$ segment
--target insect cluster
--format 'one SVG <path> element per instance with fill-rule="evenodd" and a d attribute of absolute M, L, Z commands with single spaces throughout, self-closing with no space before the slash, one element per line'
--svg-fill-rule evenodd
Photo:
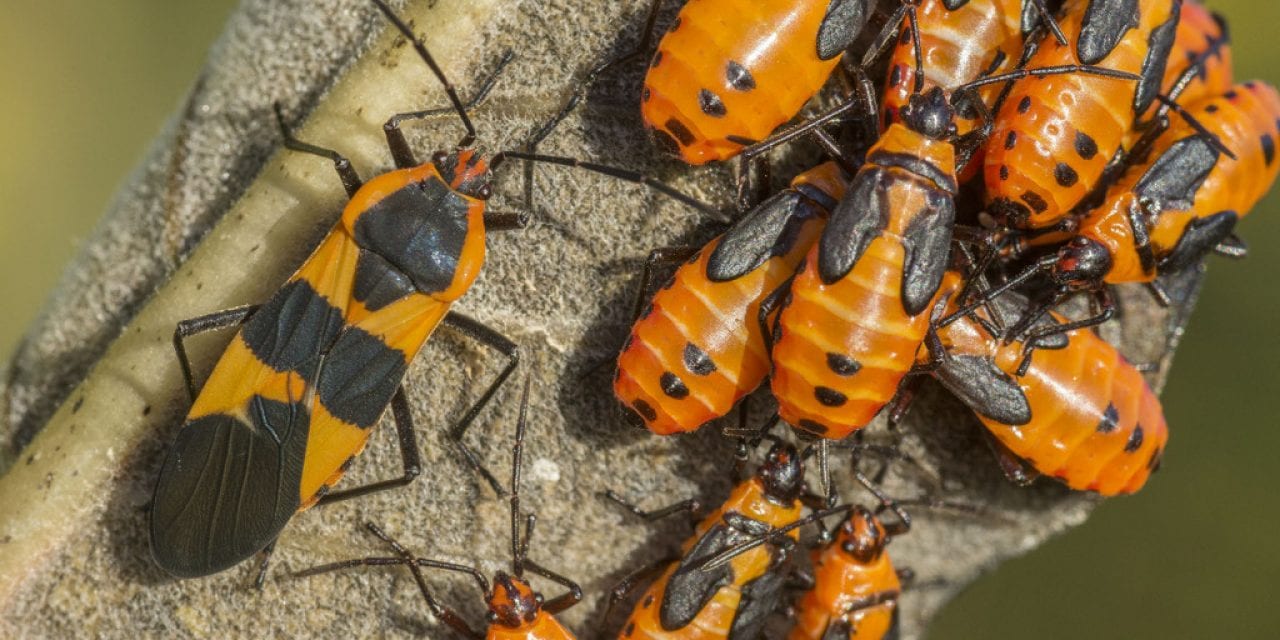
<path fill-rule="evenodd" d="M 655 47 L 638 104 L 654 143 L 693 165 L 740 158 L 737 210 L 726 230 L 702 247 L 656 249 L 646 266 L 632 329 L 619 354 L 612 388 L 628 421 L 659 435 L 691 432 L 739 411 L 740 419 L 722 431 L 739 442 L 738 472 L 764 441 L 769 451 L 714 510 L 692 500 L 649 513 L 609 491 L 607 497 L 647 520 L 686 511 L 700 518 L 678 556 L 625 577 L 609 599 L 630 614 L 605 615 L 591 631 L 623 638 L 757 638 L 791 624 L 790 638 L 877 638 L 893 632 L 900 593 L 913 577 L 890 562 L 885 545 L 911 528 L 910 508 L 948 508 L 982 517 L 980 505 L 950 504 L 940 495 L 892 497 L 878 487 L 888 468 L 920 466 L 893 445 L 865 442 L 863 428 L 884 411 L 894 423 L 908 408 L 918 381 L 930 376 L 970 407 L 988 431 L 996 464 L 1018 484 L 1046 475 L 1076 490 L 1111 496 L 1139 491 L 1158 467 L 1170 434 L 1159 402 L 1137 367 L 1091 330 L 1117 314 L 1111 285 L 1142 282 L 1167 303 L 1164 280 L 1196 265 L 1209 252 L 1244 255 L 1233 228 L 1275 181 L 1280 94 L 1262 82 L 1233 83 L 1226 23 L 1192 0 L 927 0 L 878 3 L 873 0 L 689 0 L 655 46 L 656 1 L 638 52 Z M 512 569 L 489 580 L 475 568 L 418 556 L 371 522 L 368 528 L 395 552 L 303 570 L 308 576 L 356 566 L 407 566 L 435 618 L 464 637 L 547 639 L 573 637 L 553 616 L 583 598 L 578 584 L 529 558 L 534 517 L 520 508 L 519 490 L 528 388 L 521 403 L 510 486 L 503 486 L 461 439 L 519 362 L 516 342 L 451 309 L 483 267 L 486 233 L 521 228 L 528 216 L 489 211 L 492 174 L 510 160 L 571 166 L 643 183 L 705 212 L 717 209 L 628 170 L 531 152 L 580 101 L 584 88 L 522 146 L 486 156 L 472 148 L 477 135 L 467 115 L 494 81 L 464 106 L 419 37 L 380 0 L 373 0 L 445 87 L 467 134 L 455 147 L 420 163 L 399 127 L 434 110 L 393 115 L 384 128 L 397 169 L 364 182 L 339 153 L 294 138 L 275 107 L 286 148 L 331 159 L 350 198 L 339 221 L 297 273 L 266 303 L 185 321 L 174 337 L 194 403 L 160 473 L 150 517 L 153 556 L 162 568 L 179 577 L 207 576 L 267 551 L 293 515 L 310 507 L 409 484 L 423 468 L 401 382 L 409 363 L 438 325 L 447 324 L 505 356 L 506 365 L 449 432 L 463 459 L 500 495 L 510 496 Z M 396 479 L 333 491 L 388 406 L 393 411 L 404 467 Z M 432 595 L 423 570 L 468 573 L 484 592 L 489 611 L 485 633 Z M 242 327 L 198 394 L 182 342 L 197 332 Z M 768 194 L 768 151 L 812 139 L 827 157 Z M 866 503 L 839 496 L 827 475 L 832 453 L 849 454 Z M 777 418 L 751 425 L 742 402 L 767 381 Z M 530 572 L 569 590 L 545 603 L 524 577 Z M 1093 310 L 1076 319 L 1060 308 L 1076 294 L 1087 294 Z M 648 291 L 658 268 L 679 265 L 657 292 Z M 605 61 L 590 80 L 637 57 L 634 53 Z M 819 113 L 798 115 L 819 94 Z M 875 458 L 880 472 L 862 473 Z"/>

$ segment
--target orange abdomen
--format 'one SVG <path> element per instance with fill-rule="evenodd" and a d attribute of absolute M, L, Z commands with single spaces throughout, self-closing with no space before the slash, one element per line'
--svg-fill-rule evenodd
<path fill-rule="evenodd" d="M 659 44 L 644 83 L 641 106 L 644 123 L 661 147 L 694 165 L 734 157 L 744 146 L 766 138 L 776 127 L 794 117 L 803 105 L 822 87 L 839 59 L 839 52 L 825 60 L 819 57 L 818 37 L 830 0 L 689 0 Z"/>
<path fill-rule="evenodd" d="M 740 399 L 754 390 L 768 374 L 769 362 L 757 317 L 761 300 L 791 276 L 804 251 L 815 242 L 822 223 L 816 220 L 805 228 L 805 235 L 792 254 L 775 257 L 748 274 L 728 282 L 714 282 L 706 277 L 708 259 L 721 239 L 712 240 L 702 251 L 676 271 L 670 286 L 659 291 L 631 333 L 619 357 L 613 391 L 620 402 L 641 417 L 645 426 L 655 433 L 664 435 L 695 430 L 709 421 L 726 415 Z"/>
<path fill-rule="evenodd" d="M 1187 105 L 1229 90 L 1233 83 L 1232 55 L 1225 24 L 1201 4 L 1193 0 L 1183 0 L 1174 42 L 1160 87 L 1167 93 L 1190 64 L 1203 58 L 1201 69 L 1192 78 L 1178 97 L 1180 104 Z M 1152 113 L 1154 105 L 1144 114 L 1144 118 Z"/>
<path fill-rule="evenodd" d="M 1007 450 L 1033 467 L 1039 473 L 1057 478 L 1073 489 L 1094 491 L 1106 496 L 1137 492 L 1157 467 L 1168 438 L 1168 431 L 1160 402 L 1139 372 L 1108 343 L 1086 329 L 1066 333 L 1066 344 L 1036 350 L 1025 376 L 1016 375 L 1024 355 L 1022 342 L 1001 343 L 972 318 L 962 317 L 938 332 L 949 359 L 977 359 L 989 363 L 998 379 L 981 366 L 972 363 L 958 370 L 976 384 L 992 386 L 990 397 L 997 397 L 995 385 L 1007 385 L 1024 399 L 1030 417 L 1021 425 L 1006 424 L 985 414 L 999 411 L 998 407 L 987 407 L 971 398 L 966 400 L 989 431 Z M 1018 296 L 1011 296 L 997 303 L 1006 320 L 1026 302 Z M 958 291 L 962 280 L 953 277 L 943 286 L 944 296 Z M 952 300 L 948 312 L 957 308 Z M 1055 314 L 1054 321 L 1064 321 Z"/>
<path fill-rule="evenodd" d="M 1192 219 L 1203 218 L 1225 211 L 1234 211 L 1239 218 L 1245 216 L 1270 189 L 1275 182 L 1280 165 L 1276 160 L 1276 146 L 1280 133 L 1280 95 L 1274 87 L 1262 81 L 1249 81 L 1236 86 L 1226 93 L 1188 106 L 1189 111 L 1236 156 L 1235 161 L 1223 154 L 1197 191 L 1192 209 L 1185 212 L 1165 212 L 1157 220 L 1151 232 L 1151 238 L 1157 254 L 1167 251 L 1175 245 Z M 1189 125 L 1176 118 L 1174 124 L 1156 144 L 1157 149 L 1192 133 Z"/>
<path fill-rule="evenodd" d="M 806 592 L 797 603 L 794 626 L 787 640 L 827 640 L 834 624 L 848 628 L 846 635 L 835 636 L 842 638 L 876 639 L 884 637 L 893 622 L 896 599 L 875 606 L 850 610 L 860 601 L 884 593 L 901 591 L 901 582 L 886 553 L 869 563 L 859 563 L 840 549 L 839 542 L 814 553 L 814 588 Z"/>
<path fill-rule="evenodd" d="M 1139 256 L 1130 218 L 1132 211 L 1140 211 L 1139 191 L 1143 183 L 1173 182 L 1169 177 L 1161 178 L 1161 172 L 1194 171 L 1188 164 L 1168 161 L 1166 154 L 1185 154 L 1186 143 L 1200 140 L 1198 132 L 1182 118 L 1174 118 L 1170 127 L 1155 143 L 1150 158 L 1143 164 L 1131 168 L 1108 191 L 1104 203 L 1086 215 L 1078 233 L 1105 246 L 1111 254 L 1112 264 L 1104 280 L 1109 283 L 1148 282 L 1156 279 L 1158 262 L 1173 251 L 1193 223 L 1227 212 L 1236 220 L 1249 212 L 1271 187 L 1280 169 L 1280 162 L 1275 162 L 1275 142 L 1280 133 L 1280 96 L 1272 86 L 1260 82 L 1248 82 L 1226 93 L 1187 106 L 1187 111 L 1236 155 L 1235 161 L 1225 155 L 1209 156 L 1212 167 L 1194 192 L 1194 199 L 1187 203 L 1156 202 L 1160 209 L 1148 231 L 1155 263 L 1144 265 Z"/>
<path fill-rule="evenodd" d="M 873 240 L 850 274 L 829 285 L 823 283 L 817 268 L 817 246 L 811 251 L 803 271 L 797 275 L 778 320 L 779 334 L 772 351 L 774 370 L 771 383 L 781 418 L 797 428 L 828 438 L 839 439 L 866 425 L 895 394 L 899 383 L 911 368 L 928 326 L 928 313 L 909 316 L 902 305 L 903 245 L 892 235 L 883 235 Z"/>
<path fill-rule="evenodd" d="M 1042 473 L 1059 479 L 1073 489 L 1095 491 L 1106 496 L 1137 492 L 1158 464 L 1169 435 L 1160 402 L 1139 372 L 1109 344 L 1088 330 L 1069 332 L 1070 344 L 1066 349 L 1041 349 L 1036 352 L 1026 376 L 1018 378 L 1031 407 L 1032 422 L 1016 427 L 982 419 L 990 431 L 1008 448 Z M 1013 376 L 1022 357 L 1022 344 L 1016 342 L 999 350 L 997 366 Z"/>
<path fill-rule="evenodd" d="M 1109 160 L 1116 154 L 1134 123 L 1136 114 L 1144 111 L 1151 100 L 1135 81 L 1077 73 L 1019 80 L 1013 84 L 998 113 L 992 134 L 984 147 L 984 176 L 987 202 L 993 214 L 1015 228 L 1041 228 L 1059 221 L 1095 186 Z M 1150 76 L 1154 85 L 1164 74 L 1164 60 L 1147 61 L 1150 35 L 1157 30 L 1172 39 L 1178 15 L 1172 11 L 1179 0 L 1144 0 L 1136 3 L 1135 27 L 1127 29 L 1112 48 L 1095 44 L 1082 48 L 1081 29 L 1090 7 L 1096 3 L 1098 11 L 1114 10 L 1096 0 L 1069 1 L 1060 24 L 1070 43 L 1065 46 L 1046 36 L 1026 66 L 1033 69 L 1060 65 L 1091 64 L 1117 71 Z"/>
<path fill-rule="evenodd" d="M 731 581 L 720 587 L 690 623 L 678 629 L 666 629 L 662 626 L 660 609 L 667 594 L 669 580 L 679 568 L 678 564 L 672 566 L 646 590 L 617 637 L 628 640 L 723 640 L 730 637 L 730 630 L 740 607 L 744 587 L 769 572 L 778 570 L 775 553 L 769 545 L 762 545 L 738 554 L 729 562 Z M 694 545 L 715 526 L 724 526 L 726 514 L 731 513 L 764 523 L 775 530 L 800 520 L 802 508 L 798 500 L 788 505 L 779 505 L 767 497 L 759 479 L 752 479 L 737 486 L 722 506 L 699 522 L 694 533 L 682 546 L 682 555 L 687 557 Z M 786 534 L 794 541 L 799 541 L 799 529 Z"/>

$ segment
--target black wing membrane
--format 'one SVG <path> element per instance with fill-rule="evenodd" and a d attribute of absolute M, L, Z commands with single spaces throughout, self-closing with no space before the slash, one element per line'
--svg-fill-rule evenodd
<path fill-rule="evenodd" d="M 730 629 L 729 638 L 754 638 L 763 637 L 763 631 L 768 618 L 781 604 L 787 574 L 790 570 L 790 562 L 780 562 L 758 578 L 743 586 L 741 599 Z"/>
<path fill-rule="evenodd" d="M 714 282 L 724 282 L 736 279 L 758 268 L 770 258 L 789 248 L 798 229 L 788 223 L 804 214 L 810 206 L 802 195 L 793 190 L 785 190 L 774 195 L 755 207 L 723 234 L 720 242 L 709 257 L 707 265 L 707 277 Z"/>
<path fill-rule="evenodd" d="M 819 275 L 824 283 L 831 284 L 843 278 L 854 266 L 871 242 L 887 227 L 890 213 L 886 183 L 895 178 L 882 168 L 865 166 L 854 178 L 848 192 L 831 213 L 828 223 L 819 240 L 818 261 Z"/>
<path fill-rule="evenodd" d="M 309 413 L 301 403 L 283 403 L 256 395 L 247 403 L 250 424 L 232 415 L 216 414 L 201 417 L 183 425 L 161 471 L 150 518 L 150 532 L 154 559 L 164 570 L 178 577 L 199 577 L 226 569 L 257 553 L 274 540 L 299 506 L 299 488 L 309 428 Z"/>
<path fill-rule="evenodd" d="M 687 627 L 721 587 L 729 583 L 733 577 L 732 565 L 726 564 L 709 571 L 702 570 L 699 561 L 708 558 L 733 545 L 740 539 L 734 530 L 722 523 L 718 523 L 712 527 L 695 543 L 668 580 L 660 608 L 660 623 L 664 629 L 673 630 Z"/>
<path fill-rule="evenodd" d="M 904 233 L 904 270 L 902 284 L 902 296 L 904 309 L 910 316 L 915 316 L 925 309 L 940 286 L 941 280 L 949 264 L 950 245 L 955 215 L 955 206 L 951 194 L 938 190 L 926 189 L 927 198 L 924 210 L 918 212 L 912 219 Z"/>
<path fill-rule="evenodd" d="M 1029 404 L 1018 383 L 1009 375 L 995 366 L 990 357 L 960 354 L 950 355 L 945 356 L 935 375 L 940 382 L 974 411 L 1000 423 L 1015 426 L 1027 424 L 1032 419 Z"/>

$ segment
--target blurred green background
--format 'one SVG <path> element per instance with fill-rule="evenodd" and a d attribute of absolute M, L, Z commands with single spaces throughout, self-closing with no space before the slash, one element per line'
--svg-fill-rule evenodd
<path fill-rule="evenodd" d="M 1270 546 L 1280 525 L 1280 498 L 1275 494 L 1280 408 L 1280 338 L 1266 326 L 1280 319 L 1280 297 L 1266 273 L 1280 273 L 1280 197 L 1273 193 L 1242 226 L 1253 253 L 1241 264 L 1212 258 L 1208 284 L 1180 351 L 1164 399 L 1173 434 L 1162 472 L 1140 495 L 1104 503 L 1088 524 L 999 569 L 955 601 L 932 628 L 932 638 L 1087 638 L 1280 637 L 1280 608 L 1273 590 L 1280 582 L 1280 552 Z M 179 105 L 234 2 L 230 0 L 172 3 L 159 0 L 117 0 L 110 2 L 6 0 L 6 20 L 0 21 L 0 164 L 0 297 L 7 311 L 0 317 L 0 357 L 7 358 L 79 244 L 90 232 L 117 185 L 128 175 L 165 119 Z M 1262 78 L 1280 84 L 1280 59 L 1270 38 L 1280 24 L 1280 3 L 1240 0 L 1209 2 L 1232 21 L 1237 79 Z"/>

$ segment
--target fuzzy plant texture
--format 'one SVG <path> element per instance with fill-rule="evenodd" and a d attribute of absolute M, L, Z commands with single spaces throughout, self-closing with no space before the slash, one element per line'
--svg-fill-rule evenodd
<path fill-rule="evenodd" d="M 335 220 L 346 198 L 330 162 L 281 149 L 270 106 L 279 100 L 301 139 L 341 150 L 365 178 L 392 167 L 380 125 L 392 113 L 446 105 L 444 93 L 419 59 L 370 4 L 359 0 L 246 0 L 227 25 L 189 97 L 103 218 L 10 363 L 0 416 L 0 636 L 117 637 L 168 634 L 192 637 L 440 637 L 447 633 L 427 611 L 407 571 L 369 568 L 306 578 L 290 573 L 326 562 L 389 552 L 362 527 L 373 521 L 421 555 L 475 565 L 487 574 L 510 567 L 508 504 L 462 464 L 443 434 L 500 369 L 497 353 L 443 329 L 410 366 L 406 383 L 426 469 L 411 487 L 306 512 L 293 519 L 279 540 L 263 593 L 251 590 L 255 562 L 204 579 L 172 580 L 151 563 L 145 514 L 160 464 L 189 404 L 170 342 L 177 321 L 263 300 L 288 277 Z M 477 283 L 456 308 L 512 336 L 523 350 L 517 381 L 532 378 L 522 504 L 539 515 L 530 557 L 582 583 L 586 601 L 561 617 L 584 638 L 605 637 L 607 592 L 624 574 L 675 552 L 691 529 L 681 517 L 649 526 L 600 498 L 610 488 L 651 509 L 690 496 L 714 504 L 728 494 L 733 445 L 713 430 L 663 439 L 627 426 L 612 400 L 609 364 L 627 333 L 641 266 L 651 248 L 702 243 L 723 227 L 650 189 L 575 169 L 511 163 L 500 176 L 492 207 L 531 214 L 527 229 L 489 236 L 487 263 Z M 983 572 L 1084 521 L 1097 500 L 1043 480 L 1026 489 L 1008 484 L 994 462 L 970 411 L 929 382 L 894 435 L 878 419 L 867 431 L 870 442 L 896 440 L 928 473 L 893 470 L 884 481 L 890 495 L 920 495 L 922 475 L 940 478 L 932 496 L 979 507 L 981 514 L 917 508 L 913 532 L 891 543 L 893 561 L 917 574 L 901 603 L 904 638 L 918 637 L 942 604 Z M 517 146 L 579 85 L 583 70 L 634 45 L 650 1 L 417 0 L 394 5 L 411 19 L 465 99 L 508 49 L 516 54 L 486 101 L 472 111 L 482 147 L 491 152 Z M 706 201 L 729 204 L 731 176 L 724 168 L 691 169 L 659 154 L 643 134 L 637 104 L 644 63 L 639 61 L 603 78 L 539 150 L 644 171 Z M 1194 300 L 1194 281 L 1171 309 L 1158 308 L 1144 291 L 1122 291 L 1125 318 L 1104 331 L 1133 361 L 1169 363 L 1166 348 Z M 468 441 L 499 478 L 508 474 L 519 384 L 508 384 L 479 418 Z M 349 486 L 399 474 L 394 432 L 386 419 L 343 483 Z M 479 626 L 484 617 L 480 594 L 466 577 L 430 574 L 434 594 Z M 445 115 L 406 126 L 418 157 L 455 145 L 462 132 L 456 117 Z M 198 379 L 208 372 L 230 333 L 190 340 Z M 844 458 L 837 456 L 831 473 L 846 495 L 857 496 Z M 559 588 L 535 579 L 550 598 Z"/>

